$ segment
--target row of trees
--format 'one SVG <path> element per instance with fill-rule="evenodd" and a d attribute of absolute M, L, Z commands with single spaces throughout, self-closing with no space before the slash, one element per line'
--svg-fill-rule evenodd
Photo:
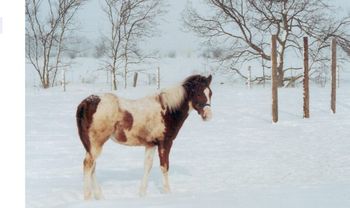
<path fill-rule="evenodd" d="M 69 62 L 65 62 L 62 55 L 72 50 L 68 47 L 77 29 L 74 17 L 79 9 L 89 1 L 85 0 L 26 0 L 26 59 L 33 65 L 39 76 L 43 88 L 47 88 L 54 85 L 59 69 L 68 66 Z M 112 76 L 112 86 L 115 91 L 117 88 L 117 76 L 122 69 L 125 82 L 125 87 L 127 87 L 127 78 L 129 65 L 140 62 L 147 58 L 150 54 L 145 53 L 138 47 L 138 43 L 149 37 L 155 32 L 156 18 L 163 12 L 161 0 L 104 0 L 102 8 L 108 20 L 109 30 L 102 38 L 101 44 L 96 48 L 102 56 L 106 57 L 104 69 L 110 71 Z"/>
<path fill-rule="evenodd" d="M 244 77 L 241 67 L 245 63 L 254 61 L 261 64 L 262 69 L 271 68 L 270 35 L 277 35 L 277 46 L 278 61 L 277 66 L 278 86 L 284 86 L 287 81 L 292 82 L 302 77 L 302 73 L 291 78 L 286 76 L 289 70 L 302 69 L 302 62 L 298 65 L 287 65 L 285 59 L 290 54 L 298 54 L 301 60 L 303 49 L 302 37 L 309 36 L 310 76 L 312 76 L 329 65 L 329 45 L 331 38 L 335 38 L 339 46 L 350 56 L 350 15 L 339 17 L 341 13 L 334 8 L 327 4 L 326 0 L 204 0 L 209 9 L 197 9 L 190 5 L 185 9 L 183 17 L 186 29 L 195 33 L 205 41 L 213 53 L 209 56 L 218 61 L 223 69 L 229 69 Z M 96 50 L 102 56 L 106 57 L 104 69 L 110 71 L 112 78 L 112 89 L 117 90 L 117 76 L 122 74 L 127 88 L 128 67 L 132 64 L 139 63 L 151 55 L 142 51 L 139 47 L 139 43 L 154 34 L 157 18 L 164 12 L 161 0 L 102 0 L 102 7 L 108 22 L 109 32 L 104 35 Z M 46 88 L 54 84 L 58 70 L 70 64 L 64 61 L 62 55 L 69 50 L 69 40 L 75 30 L 74 17 L 78 11 L 88 0 L 26 0 L 26 57 L 34 67 L 40 77 L 42 86 Z M 262 79 L 269 79 L 270 77 L 263 75 Z M 42 11 L 48 11 L 46 15 Z"/>
<path fill-rule="evenodd" d="M 317 69 L 327 68 L 329 64 L 329 47 L 331 38 L 335 38 L 337 42 L 346 53 L 350 56 L 350 16 L 339 17 L 341 12 L 330 6 L 323 0 L 205 0 L 209 10 L 207 11 L 199 10 L 190 5 L 185 11 L 184 20 L 187 29 L 196 33 L 199 37 L 203 38 L 210 48 L 214 46 L 221 49 L 220 56 L 214 57 L 224 68 L 233 70 L 243 77 L 245 77 L 240 69 L 243 64 L 248 62 L 255 61 L 261 64 L 262 68 L 271 68 L 271 64 L 270 39 L 271 35 L 276 35 L 278 45 L 277 52 L 278 56 L 277 73 L 279 86 L 284 86 L 286 81 L 295 81 L 295 79 L 302 78 L 302 73 L 292 80 L 285 75 L 288 70 L 302 69 L 302 60 L 299 66 L 295 67 L 286 66 L 285 61 L 287 54 L 296 53 L 302 59 L 303 49 L 302 37 L 309 36 L 310 75 L 317 72 Z"/>

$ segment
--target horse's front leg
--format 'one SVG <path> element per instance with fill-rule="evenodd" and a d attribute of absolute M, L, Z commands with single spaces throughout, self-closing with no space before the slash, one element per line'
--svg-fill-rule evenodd
<path fill-rule="evenodd" d="M 169 164 L 169 157 L 170 151 L 172 144 L 172 140 L 170 139 L 165 141 L 159 142 L 158 147 L 158 152 L 160 160 L 160 165 L 163 176 L 163 191 L 166 193 L 170 193 L 170 188 L 168 176 Z"/>
<path fill-rule="evenodd" d="M 144 196 L 146 193 L 148 182 L 148 180 L 149 174 L 153 164 L 153 159 L 155 151 L 155 146 L 146 146 L 145 151 L 144 168 L 144 173 L 140 188 L 139 194 L 140 196 Z"/>

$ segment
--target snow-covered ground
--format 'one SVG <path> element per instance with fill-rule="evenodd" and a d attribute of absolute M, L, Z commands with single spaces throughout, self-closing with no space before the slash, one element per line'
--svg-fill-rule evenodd
<path fill-rule="evenodd" d="M 41 207 L 83 208 L 90 207 L 258 207 L 272 208 L 287 207 L 318 207 L 333 208 L 350 207 L 350 84 L 341 83 L 337 97 L 337 112 L 334 116 L 329 109 L 330 89 L 313 86 L 311 90 L 310 119 L 302 119 L 302 88 L 279 89 L 279 122 L 273 125 L 271 121 L 271 91 L 269 87 L 264 88 L 255 86 L 249 90 L 243 86 L 224 84 L 219 84 L 223 78 L 216 75 L 213 82 L 212 109 L 215 117 L 209 122 L 203 122 L 196 113 L 192 112 L 176 139 L 171 152 L 170 161 L 170 182 L 172 194 L 163 194 L 161 190 L 161 173 L 159 167 L 159 160 L 156 156 L 149 182 L 148 195 L 142 199 L 137 194 L 143 172 L 144 148 L 122 146 L 111 141 L 107 142 L 97 164 L 97 177 L 103 189 L 106 200 L 83 202 L 82 164 L 85 151 L 78 137 L 75 120 L 75 110 L 80 101 L 91 93 L 107 92 L 109 88 L 102 85 L 72 83 L 67 86 L 68 91 L 63 93 L 60 87 L 42 90 L 27 83 L 26 96 L 26 204 L 28 208 Z M 169 71 L 162 73 L 163 87 L 167 86 L 172 82 L 179 81 L 203 66 L 196 63 L 193 69 L 178 71 L 190 63 L 180 63 L 164 63 L 171 66 Z M 155 91 L 155 86 L 151 85 L 113 92 L 123 97 L 134 98 L 145 96 Z M 27 80 L 32 80 L 31 76 L 27 76 Z"/>

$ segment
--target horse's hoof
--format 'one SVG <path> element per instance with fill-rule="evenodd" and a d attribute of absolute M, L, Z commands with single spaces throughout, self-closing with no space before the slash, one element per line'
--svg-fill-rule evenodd
<path fill-rule="evenodd" d="M 163 189 L 163 193 L 167 194 L 171 193 L 170 187 L 164 187 Z"/>
<path fill-rule="evenodd" d="M 139 197 L 145 197 L 146 196 L 146 192 L 144 191 L 140 191 L 139 193 Z"/>
<path fill-rule="evenodd" d="M 141 186 L 139 190 L 139 196 L 142 197 L 146 196 L 146 193 L 147 187 Z"/>
<path fill-rule="evenodd" d="M 87 201 L 92 199 L 92 195 L 91 192 L 89 193 L 85 193 L 84 196 L 84 200 Z"/>
<path fill-rule="evenodd" d="M 103 194 L 97 194 L 96 196 L 95 194 L 95 199 L 98 200 L 103 200 L 104 198 Z"/>
<path fill-rule="evenodd" d="M 104 199 L 104 196 L 102 191 L 100 187 L 99 187 L 95 190 L 94 191 L 94 197 L 96 200 L 100 200 Z"/>

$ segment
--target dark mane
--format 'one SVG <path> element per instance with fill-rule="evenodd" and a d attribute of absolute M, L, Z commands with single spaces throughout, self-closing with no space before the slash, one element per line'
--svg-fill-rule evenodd
<path fill-rule="evenodd" d="M 188 96 L 191 96 L 193 92 L 194 89 L 196 89 L 196 87 L 202 85 L 207 86 L 209 85 L 208 81 L 206 77 L 201 75 L 192 75 L 185 80 L 182 85 L 187 93 Z"/>

